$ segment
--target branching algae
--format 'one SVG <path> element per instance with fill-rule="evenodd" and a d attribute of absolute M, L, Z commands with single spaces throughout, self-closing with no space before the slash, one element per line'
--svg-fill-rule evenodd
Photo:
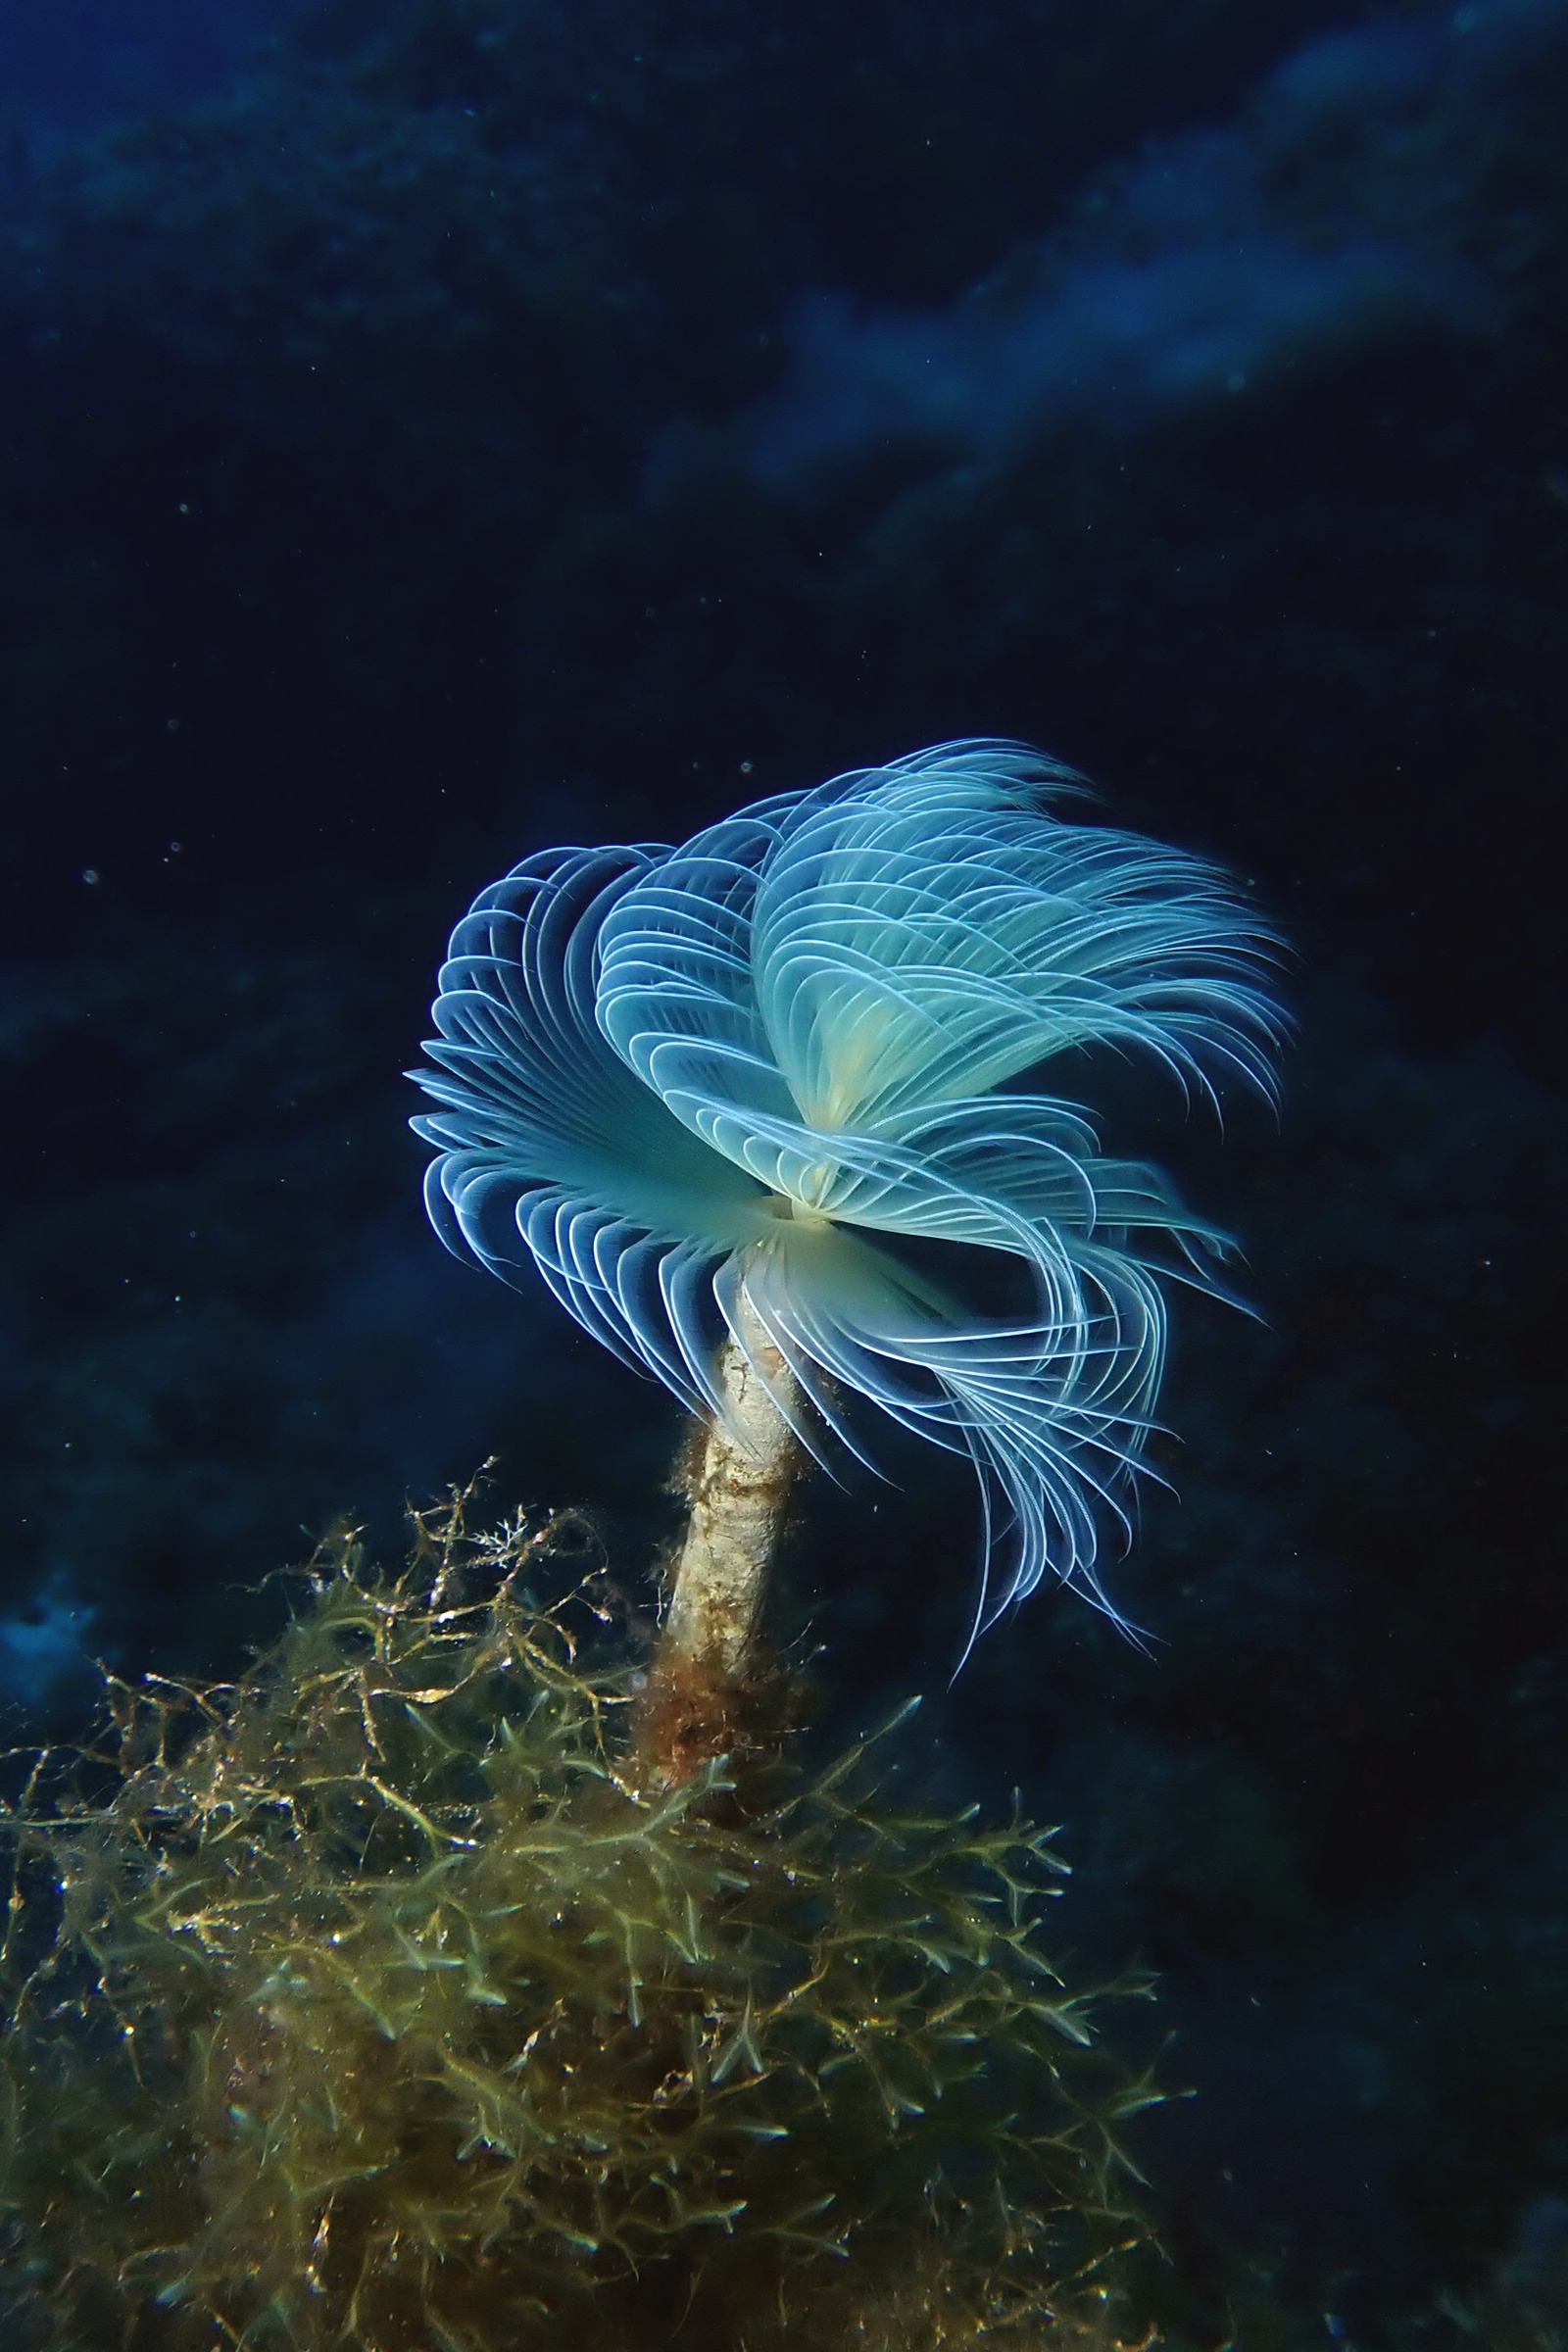
<path fill-rule="evenodd" d="M 626 1767 L 636 1673 L 595 1621 L 592 1579 L 551 1605 L 529 1595 L 550 1578 L 560 1528 L 521 1521 L 470 1539 L 462 1503 L 423 1520 L 421 1550 L 401 1582 L 377 1582 L 347 1538 L 324 1546 L 296 1621 L 240 1684 L 219 1690 L 112 1686 L 112 1722 L 99 1747 L 36 1760 L 11 1809 L 14 1867 L 5 1943 L 7 2180 L 15 2343 L 82 2348 L 517 2352 L 523 2347 L 1011 2344 L 1115 2342 L 1112 2257 L 1133 2237 L 1115 2126 L 1152 2094 L 1108 2066 L 1041 1948 L 1036 1915 L 1059 1869 L 1041 1831 L 901 1809 L 873 1740 L 811 1779 L 760 1760 L 738 1776 L 714 1760 L 675 1790 L 646 1791 Z"/>
<path fill-rule="evenodd" d="M 1270 940 L 1221 875 L 1179 853 L 1054 815 L 1064 772 L 1014 746 L 968 743 L 756 806 L 679 849 L 548 852 L 483 895 L 455 935 L 436 1008 L 428 1203 L 444 1238 L 510 1278 L 531 1263 L 590 1331 L 674 1387 L 699 1416 L 686 1478 L 691 1510 L 653 1660 L 610 1634 L 594 1579 L 566 1591 L 567 1522 L 525 1518 L 470 1535 L 465 1497 L 425 1520 L 403 1580 L 378 1580 L 346 1538 L 324 1549 L 293 1626 L 236 1686 L 112 1685 L 109 1731 L 95 1749 L 22 1760 L 9 1809 L 4 2177 L 13 2336 L 42 2352 L 544 2352 L 859 2347 L 865 2352 L 1136 2342 L 1121 2259 L 1137 2238 L 1115 2129 L 1153 2093 L 1106 2062 L 1041 1944 L 1037 1917 L 1060 1865 L 1034 1826 L 912 1812 L 890 1791 L 885 1735 L 814 1776 L 788 1763 L 762 1624 L 766 1575 L 801 1449 L 855 1436 L 858 1396 L 973 1462 L 1004 1576 L 980 1618 L 1052 1573 L 1099 1597 L 1097 1528 L 1140 1456 L 1163 1364 L 1163 1273 L 1205 1284 L 1224 1238 L 1181 1207 L 1156 1170 L 1103 1157 L 1084 1113 L 1034 1086 L 1039 1064 L 1094 1045 L 1144 1053 L 1202 1090 L 1215 1063 L 1266 1090 L 1278 1017 L 1260 981 Z"/>

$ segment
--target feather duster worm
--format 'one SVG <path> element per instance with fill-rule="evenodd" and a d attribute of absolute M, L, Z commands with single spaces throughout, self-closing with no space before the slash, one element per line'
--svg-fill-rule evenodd
<path fill-rule="evenodd" d="M 1084 1109 L 1042 1090 L 1045 1067 L 1076 1048 L 1139 1049 L 1204 1094 L 1227 1071 L 1269 1097 L 1282 1021 L 1267 988 L 1274 939 L 1219 870 L 1127 832 L 1062 821 L 1071 772 L 1016 744 L 955 743 L 750 807 L 679 847 L 559 849 L 530 857 L 481 896 L 456 932 L 440 979 L 430 1069 L 415 1075 L 441 1107 L 414 1124 L 436 1148 L 425 1198 L 442 1240 L 513 1282 L 530 1262 L 584 1328 L 757 1452 L 756 1413 L 818 1452 L 825 1428 L 858 1453 L 854 1396 L 973 1462 L 984 1496 L 987 1563 L 976 1627 L 1051 1573 L 1106 1605 L 1096 1565 L 1103 1520 L 1125 1518 L 1125 1490 L 1150 1429 L 1166 1346 L 1161 1273 L 1207 1285 L 1226 1237 L 1188 1213 L 1153 1168 L 1102 1155 Z M 755 1432 L 737 1431 L 737 1383 L 719 1364 L 742 1373 Z"/>

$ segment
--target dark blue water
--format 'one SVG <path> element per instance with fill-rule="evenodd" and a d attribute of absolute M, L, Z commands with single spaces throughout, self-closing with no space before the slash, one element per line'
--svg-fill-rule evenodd
<path fill-rule="evenodd" d="M 1237 1105 L 1226 1142 L 1170 1114 L 1150 1142 L 1245 1238 L 1256 1325 L 1180 1301 L 1164 1470 L 1117 1594 L 1155 1641 L 1144 1656 L 1069 1599 L 1038 1600 L 977 1653 L 935 1715 L 944 1780 L 1063 1819 L 1079 1875 L 1061 1932 L 1100 1963 L 1140 1955 L 1163 1973 L 1167 2082 L 1199 2094 L 1148 2120 L 1139 2146 L 1199 2341 L 1278 2300 L 1300 2342 L 1458 2343 L 1446 2294 L 1512 2344 L 1567 2326 L 1568 2065 L 1560 2023 L 1568 1926 L 1568 1590 L 1561 1553 L 1562 781 L 1568 573 L 1568 4 L 1550 0 L 1364 11 L 1340 3 L 823 0 L 344 0 L 281 11 L 60 5 L 0 13 L 8 164 L 0 227 L 0 663 L 6 1221 L 0 1266 L 0 1473 L 8 1504 L 0 1666 L 19 1731 L 80 1721 L 95 1651 L 122 1672 L 225 1669 L 277 1604 L 244 1590 L 344 1509 L 395 1544 L 401 1506 L 496 1452 L 501 1496 L 591 1502 L 630 1565 L 647 1554 L 678 1416 L 537 1298 L 516 1298 L 446 1258 L 424 1225 L 405 1085 L 448 929 L 483 882 L 546 842 L 678 837 L 747 799 L 961 733 L 1021 735 L 1089 772 L 1117 819 L 1240 866 L 1301 948 L 1284 1128 Z M 809 1551 L 830 1715 L 945 1680 L 966 1622 L 976 1553 L 967 1489 L 899 1455 L 904 1490 L 818 1494 Z"/>
<path fill-rule="evenodd" d="M 113 124 L 156 109 L 198 101 L 220 88 L 265 34 L 284 18 L 290 0 L 51 0 L 45 8 L 21 0 L 0 3 L 0 119 L 6 134 L 32 160 L 52 157 L 71 144 L 101 134 Z"/>

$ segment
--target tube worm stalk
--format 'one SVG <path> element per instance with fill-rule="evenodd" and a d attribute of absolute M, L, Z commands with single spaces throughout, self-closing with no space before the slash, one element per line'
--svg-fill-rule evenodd
<path fill-rule="evenodd" d="M 789 1369 L 742 1298 L 745 1346 L 731 1336 L 721 1349 L 715 1373 L 724 1407 L 693 1439 L 680 1479 L 689 1503 L 688 1527 L 672 1567 L 669 1600 L 639 1721 L 639 1750 L 646 1775 L 661 1786 L 680 1786 L 711 1756 L 755 1745 L 760 1696 L 769 1680 L 760 1640 L 768 1577 L 803 1456 L 800 1443 L 778 1408 L 797 1394 Z"/>

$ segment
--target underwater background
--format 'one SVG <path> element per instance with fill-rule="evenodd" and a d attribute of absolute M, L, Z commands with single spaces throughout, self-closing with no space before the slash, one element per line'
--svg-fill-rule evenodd
<path fill-rule="evenodd" d="M 933 1790 L 1057 1820 L 1074 1876 L 1054 1936 L 1088 1968 L 1153 1967 L 1169 2101 L 1134 2140 L 1193 2327 L 1212 2340 L 1545 2344 L 1568 2328 L 1568 1586 L 1561 1554 L 1563 1040 L 1560 776 L 1568 731 L 1568 0 L 1372 9 L 1320 0 L 59 0 L 0 7 L 0 703 L 6 809 L 0 1034 L 9 1128 L 0 1262 L 0 1472 L 8 1504 L 0 1664 L 10 1740 L 68 1735 L 91 1708 L 96 1671 L 231 1674 L 284 1606 L 258 1582 L 345 1511 L 395 1551 L 404 1509 L 494 1454 L 501 1500 L 586 1504 L 630 1582 L 665 1535 L 680 1414 L 537 1296 L 515 1296 L 447 1257 L 424 1223 L 407 1083 L 448 931 L 480 886 L 553 841 L 677 840 L 742 803 L 955 735 L 1021 736 L 1089 773 L 1114 820 L 1233 864 L 1300 949 L 1283 1124 L 1237 1102 L 1225 1140 L 1131 1086 L 1113 1138 L 1167 1163 L 1243 1238 L 1258 1323 L 1181 1298 L 1155 1486 L 1111 1587 L 1147 1652 L 1069 1595 L 1039 1595 L 947 1681 L 966 1635 L 979 1560 L 966 1472 L 890 1446 L 891 1485 L 816 1486 L 793 1574 L 829 1729 L 854 1730 L 918 1688 Z"/>

